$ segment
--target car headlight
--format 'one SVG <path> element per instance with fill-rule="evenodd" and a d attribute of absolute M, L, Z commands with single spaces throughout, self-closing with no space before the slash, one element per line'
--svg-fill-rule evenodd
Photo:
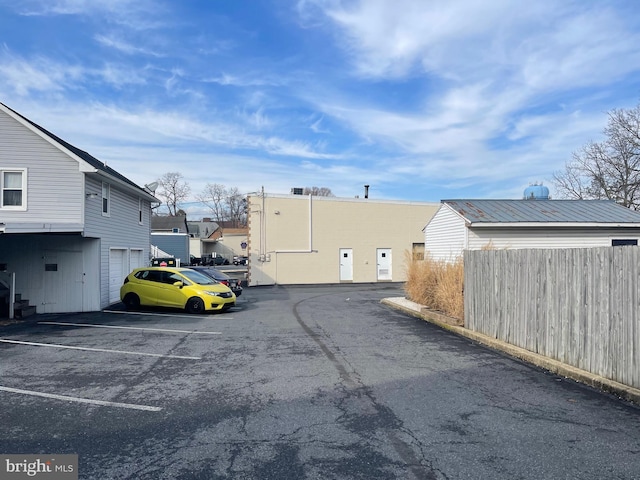
<path fill-rule="evenodd" d="M 221 293 L 212 291 L 206 291 L 202 292 L 204 293 L 211 296 L 221 296 Z"/>

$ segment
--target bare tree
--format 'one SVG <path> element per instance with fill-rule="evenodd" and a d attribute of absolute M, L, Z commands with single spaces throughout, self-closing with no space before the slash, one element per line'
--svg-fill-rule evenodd
<path fill-rule="evenodd" d="M 197 195 L 197 199 L 211 210 L 212 216 L 216 222 L 220 222 L 226 220 L 226 199 L 227 195 L 226 186 L 219 184 L 212 184 L 208 183 L 201 194 Z"/>
<path fill-rule="evenodd" d="M 579 199 L 611 199 L 629 208 L 640 209 L 640 104 L 632 109 L 614 109 L 608 113 L 608 122 L 604 131 L 605 139 L 601 142 L 589 142 L 572 155 L 572 160 L 565 165 L 565 169 L 554 174 L 553 180 L 559 197 Z"/>
<path fill-rule="evenodd" d="M 311 187 L 305 187 L 302 194 L 307 195 L 320 196 L 331 197 L 335 196 L 329 188 L 325 187 L 318 187 L 315 186 Z"/>
<path fill-rule="evenodd" d="M 220 184 L 207 184 L 203 192 L 197 196 L 197 199 L 209 208 L 215 221 L 220 222 L 226 221 L 233 222 L 233 225 L 237 227 L 246 225 L 246 201 L 244 196 L 239 192 L 238 187 L 228 188 Z"/>
<path fill-rule="evenodd" d="M 231 220 L 236 227 L 238 227 L 246 225 L 247 216 L 246 211 L 246 201 L 245 196 L 240 193 L 237 187 L 234 187 L 228 190 L 227 203 L 229 215 L 229 220 Z"/>
<path fill-rule="evenodd" d="M 183 179 L 183 175 L 178 172 L 166 172 L 158 181 L 160 189 L 157 193 L 156 196 L 163 199 L 169 211 L 169 215 L 174 216 L 178 213 L 178 204 L 186 200 L 190 192 L 190 186 Z"/>

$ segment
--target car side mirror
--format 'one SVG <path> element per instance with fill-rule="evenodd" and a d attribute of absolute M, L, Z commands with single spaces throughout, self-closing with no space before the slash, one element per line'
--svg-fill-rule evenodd
<path fill-rule="evenodd" d="M 173 283 L 173 285 L 179 288 L 182 288 L 184 285 L 185 284 L 181 281 L 177 281 Z"/>

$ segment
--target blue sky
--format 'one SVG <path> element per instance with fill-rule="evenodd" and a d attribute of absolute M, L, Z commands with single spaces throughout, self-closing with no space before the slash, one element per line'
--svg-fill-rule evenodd
<path fill-rule="evenodd" d="M 20 0 L 0 0 L 0 101 L 78 147 L 90 153 L 142 186 L 167 172 L 180 171 L 196 195 L 209 183 L 220 183 L 247 193 L 264 187 L 268 193 L 288 193 L 292 187 L 325 186 L 341 197 L 363 196 L 364 184 L 370 184 L 370 198 L 436 202 L 446 198 L 519 198 L 530 183 L 543 182 L 552 189 L 551 176 L 587 141 L 600 139 L 610 109 L 635 107 L 640 100 L 640 7 L 636 1 L 394 0 L 180 0 Z"/>

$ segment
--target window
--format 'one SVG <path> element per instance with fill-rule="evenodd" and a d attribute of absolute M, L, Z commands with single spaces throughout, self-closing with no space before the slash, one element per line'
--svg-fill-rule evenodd
<path fill-rule="evenodd" d="M 5 209 L 22 210 L 26 210 L 26 172 L 25 168 L 20 170 L 0 170 L 0 187 L 1 191 L 0 202 L 0 208 Z"/>
<path fill-rule="evenodd" d="M 629 245 L 636 246 L 638 245 L 638 240 L 636 239 L 613 239 L 612 242 L 612 246 L 625 246 Z"/>
<path fill-rule="evenodd" d="M 139 217 L 138 221 L 141 226 L 143 223 L 143 211 L 142 206 L 143 202 L 142 199 L 139 199 Z"/>
<path fill-rule="evenodd" d="M 110 216 L 110 185 L 107 183 L 102 183 L 102 216 Z"/>

